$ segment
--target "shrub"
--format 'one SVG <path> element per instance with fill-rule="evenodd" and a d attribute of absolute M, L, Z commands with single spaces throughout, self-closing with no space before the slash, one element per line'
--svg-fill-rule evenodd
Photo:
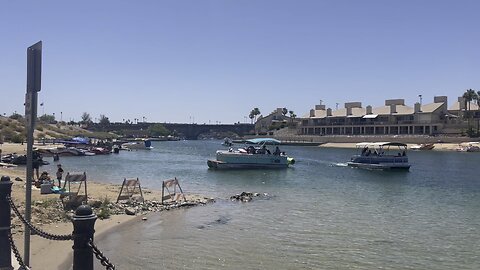
<path fill-rule="evenodd" d="M 111 214 L 110 205 L 110 201 L 108 197 L 105 197 L 99 209 L 99 212 L 97 213 L 97 217 L 103 220 L 103 219 L 107 219 L 110 218 Z"/>
<path fill-rule="evenodd" d="M 25 138 L 23 135 L 19 134 L 15 134 L 11 137 L 11 141 L 14 143 L 20 143 L 24 142 Z"/>
<path fill-rule="evenodd" d="M 38 133 L 36 136 L 36 138 L 37 140 L 42 139 L 45 137 L 45 134 L 41 133 Z"/>
<path fill-rule="evenodd" d="M 26 131 L 25 130 L 24 127 L 20 126 L 15 126 L 14 128 L 16 132 L 22 133 Z"/>
<path fill-rule="evenodd" d="M 12 137 L 16 134 L 12 129 L 8 127 L 4 127 L 1 132 L 3 137 L 4 137 L 4 139 L 8 141 L 12 140 Z"/>
<path fill-rule="evenodd" d="M 45 133 L 47 136 L 56 138 L 57 136 L 57 134 L 53 132 L 49 131 L 45 132 Z"/>

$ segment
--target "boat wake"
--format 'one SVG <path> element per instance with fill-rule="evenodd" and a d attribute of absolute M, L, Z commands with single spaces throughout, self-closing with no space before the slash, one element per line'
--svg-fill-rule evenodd
<path fill-rule="evenodd" d="M 346 167 L 349 165 L 346 163 L 334 163 L 330 165 L 333 167 Z"/>

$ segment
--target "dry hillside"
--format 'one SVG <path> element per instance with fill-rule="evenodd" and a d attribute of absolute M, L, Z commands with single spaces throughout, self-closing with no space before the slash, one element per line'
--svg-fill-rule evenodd
<path fill-rule="evenodd" d="M 81 136 L 102 138 L 114 136 L 112 134 L 100 133 L 94 133 L 84 129 L 77 125 L 69 125 L 64 122 L 59 122 L 55 124 L 52 124 L 37 122 L 35 131 L 34 132 L 34 138 L 38 140 L 44 139 L 53 139 L 70 138 L 74 136 Z M 23 118 L 18 120 L 7 117 L 0 116 L 0 142 L 4 141 L 7 142 L 16 142 L 18 143 L 26 140 L 26 135 L 25 122 Z"/>

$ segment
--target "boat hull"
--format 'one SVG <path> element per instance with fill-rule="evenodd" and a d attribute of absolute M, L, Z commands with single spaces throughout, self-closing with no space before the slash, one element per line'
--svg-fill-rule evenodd
<path fill-rule="evenodd" d="M 288 168 L 290 164 L 294 164 L 294 160 L 283 155 L 261 154 L 250 154 L 237 152 L 225 151 L 217 151 L 216 160 L 208 160 L 207 163 L 208 167 L 214 169 L 281 169 Z"/>
<path fill-rule="evenodd" d="M 240 163 L 228 163 L 216 160 L 207 160 L 207 164 L 209 168 L 214 169 L 283 169 L 288 168 L 288 164 L 272 164 Z"/>
<path fill-rule="evenodd" d="M 404 164 L 400 163 L 396 164 L 384 164 L 380 163 L 376 164 L 364 163 L 351 162 L 347 162 L 348 166 L 357 168 L 375 170 L 408 170 L 412 166 L 409 164 Z"/>

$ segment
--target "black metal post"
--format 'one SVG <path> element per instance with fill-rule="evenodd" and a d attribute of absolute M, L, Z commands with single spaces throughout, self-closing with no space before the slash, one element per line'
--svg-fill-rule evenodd
<path fill-rule="evenodd" d="M 93 212 L 90 206 L 86 205 L 82 205 L 77 208 L 73 217 L 73 223 L 74 229 L 73 233 L 74 243 L 73 247 L 74 252 L 73 257 L 73 270 L 94 270 L 93 257 L 93 252 L 92 247 L 88 244 L 91 238 L 93 241 L 94 233 L 94 226 L 97 216 Z"/>
<path fill-rule="evenodd" d="M 11 195 L 12 183 L 9 176 L 2 176 L 0 180 L 0 269 L 5 270 L 13 270 L 11 258 L 11 248 L 9 239 L 9 235 L 11 232 L 11 212 L 10 205 L 6 197 Z"/>

